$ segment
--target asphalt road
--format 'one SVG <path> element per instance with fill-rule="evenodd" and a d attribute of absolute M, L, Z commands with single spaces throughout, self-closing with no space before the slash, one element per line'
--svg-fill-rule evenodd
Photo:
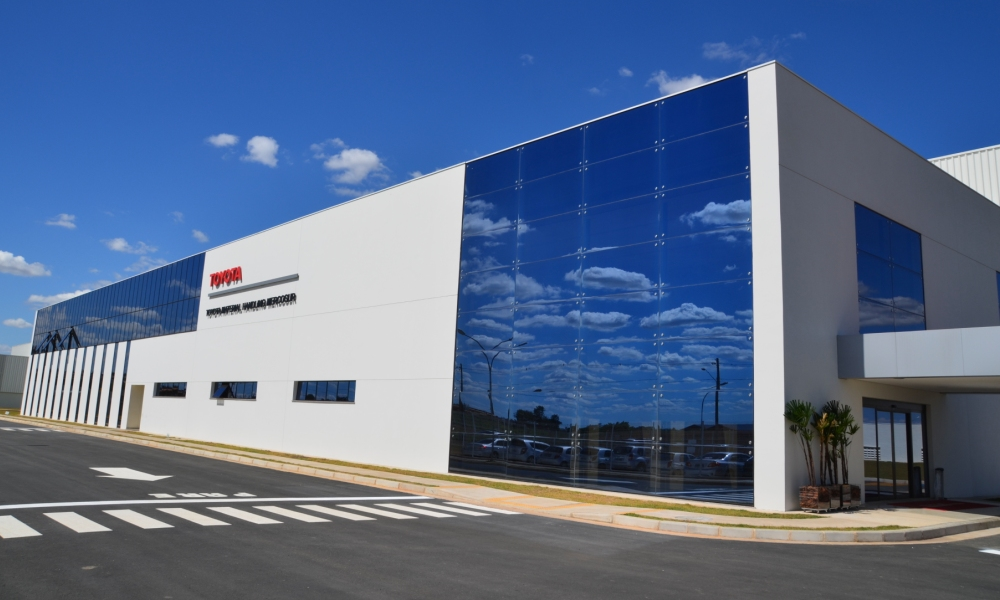
<path fill-rule="evenodd" d="M 574 598 L 1000 598 L 1000 555 L 980 552 L 984 548 L 1000 548 L 1000 536 L 946 544 L 844 547 L 708 540 L 638 532 L 525 515 L 462 515 L 437 508 L 431 513 L 455 515 L 448 519 L 390 509 L 389 514 L 417 517 L 399 520 L 363 511 L 379 504 L 449 506 L 442 501 L 410 498 L 383 490 L 207 459 L 67 433 L 1 429 L 21 426 L 0 420 L 0 535 L 0 581 L 2 600 L 65 598 L 215 598 Z M 167 479 L 143 481 L 107 477 L 93 468 L 126 468 Z M 258 507 L 272 506 L 329 520 L 305 522 Z M 320 506 L 371 520 L 353 520 L 299 507 Z M 93 504 L 98 502 L 152 500 L 162 504 Z M 208 517 L 227 526 L 206 526 L 191 521 Z M 243 520 L 247 514 L 279 523 L 257 524 Z M 189 509 L 185 519 L 159 509 Z M 40 503 L 75 503 L 70 506 L 13 506 Z M 107 531 L 76 532 L 94 525 Z M 372 497 L 395 497 L 385 503 Z M 110 514 L 106 510 L 135 512 Z"/>

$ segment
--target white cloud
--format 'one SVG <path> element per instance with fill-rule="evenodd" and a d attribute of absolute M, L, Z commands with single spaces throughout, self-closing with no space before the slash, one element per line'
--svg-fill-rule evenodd
<path fill-rule="evenodd" d="M 606 93 L 603 90 L 597 87 L 592 87 L 587 90 L 592 95 L 598 96 L 602 96 Z"/>
<path fill-rule="evenodd" d="M 141 256 L 138 261 L 125 268 L 125 271 L 132 272 L 144 272 L 156 267 L 164 265 L 168 261 L 158 258 L 151 258 L 147 256 Z"/>
<path fill-rule="evenodd" d="M 203 232 L 199 230 L 195 229 L 192 231 L 192 235 L 195 240 L 201 243 L 209 243 L 209 237 Z"/>
<path fill-rule="evenodd" d="M 692 303 L 684 303 L 679 306 L 641 319 L 640 326 L 646 328 L 688 326 L 732 321 L 733 317 L 710 307 L 700 307 Z"/>
<path fill-rule="evenodd" d="M 719 204 L 711 201 L 702 209 L 696 212 L 681 215 L 680 220 L 692 226 L 697 222 L 707 225 L 722 225 L 745 224 L 751 219 L 751 202 L 747 200 L 737 200 L 726 204 Z"/>
<path fill-rule="evenodd" d="M 9 345 L 4 344 L 0 344 L 0 354 L 10 354 L 12 351 L 12 347 Z"/>
<path fill-rule="evenodd" d="M 40 308 L 61 302 L 90 292 L 90 289 L 77 290 L 77 291 L 58 294 L 47 296 L 33 294 L 28 298 L 27 303 L 35 305 Z"/>
<path fill-rule="evenodd" d="M 507 217 L 502 217 L 494 221 L 485 215 L 494 208 L 494 204 L 481 200 L 474 200 L 466 203 L 466 210 L 463 220 L 463 233 L 469 235 L 476 235 L 481 233 L 490 232 L 486 235 L 495 236 L 503 232 L 503 230 L 512 226 L 512 222 Z"/>
<path fill-rule="evenodd" d="M 45 222 L 45 225 L 63 227 L 69 229 L 76 229 L 75 219 L 75 215 L 65 214 L 67 213 L 62 213 L 51 219 Z"/>
<path fill-rule="evenodd" d="M 174 211 L 170 213 L 170 215 L 176 223 L 180 223 L 184 221 L 184 216 L 182 212 L 178 211 Z"/>
<path fill-rule="evenodd" d="M 338 183 L 349 185 L 358 185 L 371 175 L 382 173 L 387 170 L 381 160 L 375 152 L 369 150 L 357 148 L 348 148 L 335 155 L 328 157 L 324 163 L 324 168 L 335 173 L 333 180 Z"/>
<path fill-rule="evenodd" d="M 500 323 L 492 319 L 488 319 L 472 318 L 467 323 L 467 327 L 477 327 L 502 331 L 510 331 L 510 325 Z"/>
<path fill-rule="evenodd" d="M 228 147 L 236 145 L 239 141 L 238 137 L 234 135 L 225 133 L 221 133 L 216 135 L 210 136 L 205 140 L 207 143 L 216 147 Z"/>
<path fill-rule="evenodd" d="M 520 327 L 545 326 L 562 326 L 577 327 L 581 326 L 600 331 L 612 331 L 627 325 L 631 317 L 626 314 L 614 311 L 605 313 L 595 312 L 582 312 L 574 310 L 564 316 L 542 314 L 525 317 L 515 321 L 515 326 Z"/>
<path fill-rule="evenodd" d="M 621 361 L 639 362 L 645 358 L 643 353 L 633 348 L 620 346 L 603 346 L 598 350 L 598 354 L 615 358 Z"/>
<path fill-rule="evenodd" d="M 12 253 L 0 250 L 0 273 L 4 273 L 18 276 L 31 277 L 50 276 L 51 272 L 41 263 L 28 263 L 23 256 L 16 256 Z"/>
<path fill-rule="evenodd" d="M 331 138 L 323 142 L 311 144 L 310 149 L 313 153 L 313 159 L 322 160 L 328 157 L 326 153 L 327 149 L 331 148 L 339 150 L 347 147 L 346 143 L 339 138 Z"/>
<path fill-rule="evenodd" d="M 20 328 L 31 328 L 33 324 L 21 318 L 16 319 L 5 319 L 2 324 L 9 327 Z"/>
<path fill-rule="evenodd" d="M 416 178 L 421 177 L 424 175 L 421 171 L 417 170 L 416 171 L 412 171 L 407 174 L 412 178 Z"/>
<path fill-rule="evenodd" d="M 651 78 L 647 81 L 647 85 L 656 84 L 660 95 L 667 95 L 676 93 L 705 83 L 706 79 L 696 74 L 678 78 L 671 78 L 665 71 L 661 70 L 652 74 Z"/>
<path fill-rule="evenodd" d="M 787 45 L 790 40 L 803 40 L 807 37 L 802 31 L 785 37 L 775 37 L 768 41 L 763 41 L 755 37 L 750 38 L 739 44 L 731 44 L 724 42 L 713 42 L 702 44 L 703 58 L 731 62 L 737 62 L 744 66 L 762 63 L 777 58 L 781 48 Z"/>
<path fill-rule="evenodd" d="M 745 336 L 749 334 L 748 331 L 739 329 L 734 327 L 716 326 L 714 327 L 697 327 L 685 329 L 683 333 L 684 337 L 722 337 Z"/>
<path fill-rule="evenodd" d="M 653 287 L 652 282 L 642 273 L 626 271 L 616 267 L 590 267 L 582 271 L 582 283 L 585 288 L 598 289 L 614 289 L 641 290 Z M 574 282 L 581 280 L 581 270 L 568 272 L 564 277 L 565 281 Z"/>
<path fill-rule="evenodd" d="M 681 348 L 683 352 L 688 352 L 695 355 L 716 358 L 727 359 L 732 361 L 749 362 L 753 361 L 753 351 L 749 349 L 735 347 L 730 345 L 720 346 L 700 345 L 694 344 L 692 345 L 685 345 Z"/>
<path fill-rule="evenodd" d="M 522 62 L 522 65 L 530 65 L 534 63 L 535 59 L 534 55 L 526 54 L 521 54 L 520 58 Z"/>
<path fill-rule="evenodd" d="M 130 244 L 123 238 L 116 238 L 102 241 L 110 250 L 126 253 L 142 255 L 149 253 L 153 253 L 157 251 L 156 247 L 150 246 L 140 241 L 134 246 Z"/>
<path fill-rule="evenodd" d="M 241 160 L 249 162 L 256 162 L 273 168 L 277 166 L 277 160 L 276 156 L 279 146 L 274 138 L 263 136 L 253 136 L 246 144 L 247 154 L 241 157 Z"/>
<path fill-rule="evenodd" d="M 628 68 L 623 66 L 618 70 L 618 74 L 622 77 L 632 77 L 633 75 L 633 71 Z"/>

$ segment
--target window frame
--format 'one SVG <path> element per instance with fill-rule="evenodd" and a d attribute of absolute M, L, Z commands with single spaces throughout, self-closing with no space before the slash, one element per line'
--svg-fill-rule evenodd
<path fill-rule="evenodd" d="M 187 382 L 155 382 L 153 385 L 153 398 L 186 398 Z M 160 387 L 166 385 L 184 386 L 181 390 L 182 394 L 164 395 L 160 394 Z"/>
<path fill-rule="evenodd" d="M 352 405 L 356 404 L 356 396 L 357 380 L 308 380 L 298 381 L 293 381 L 292 398 L 292 402 L 315 403 L 333 404 Z M 316 389 L 321 388 L 320 383 L 328 390 L 323 399 L 314 398 L 309 400 L 304 397 L 308 395 L 309 388 Z M 348 394 L 346 399 L 340 399 L 339 391 L 341 384 L 348 384 Z M 334 383 L 334 397 L 330 398 L 329 385 Z"/>

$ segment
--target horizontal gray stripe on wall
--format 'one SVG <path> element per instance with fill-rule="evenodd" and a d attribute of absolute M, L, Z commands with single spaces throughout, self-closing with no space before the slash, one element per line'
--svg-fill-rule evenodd
<path fill-rule="evenodd" d="M 299 280 L 299 274 L 293 274 L 264 281 L 209 293 L 207 298 L 212 299 L 271 286 Z"/>

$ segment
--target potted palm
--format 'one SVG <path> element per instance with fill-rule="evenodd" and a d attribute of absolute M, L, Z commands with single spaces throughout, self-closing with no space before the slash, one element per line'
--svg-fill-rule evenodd
<path fill-rule="evenodd" d="M 830 510 L 830 493 L 828 487 L 816 485 L 815 469 L 812 446 L 815 435 L 813 424 L 815 412 L 811 404 L 794 398 L 786 404 L 784 415 L 790 424 L 789 429 L 797 435 L 802 449 L 807 469 L 809 485 L 800 487 L 800 506 L 805 510 Z M 820 457 L 822 469 L 823 454 Z"/>
<path fill-rule="evenodd" d="M 790 422 L 790 430 L 798 436 L 808 471 L 809 485 L 800 487 L 800 504 L 803 510 L 824 511 L 860 505 L 860 487 L 849 484 L 848 459 L 848 449 L 860 428 L 853 416 L 850 406 L 832 400 L 826 403 L 819 412 L 810 404 L 800 400 L 792 400 L 786 403 L 784 416 Z M 819 452 L 819 478 L 817 482 L 812 446 L 814 440 L 818 442 Z"/>

